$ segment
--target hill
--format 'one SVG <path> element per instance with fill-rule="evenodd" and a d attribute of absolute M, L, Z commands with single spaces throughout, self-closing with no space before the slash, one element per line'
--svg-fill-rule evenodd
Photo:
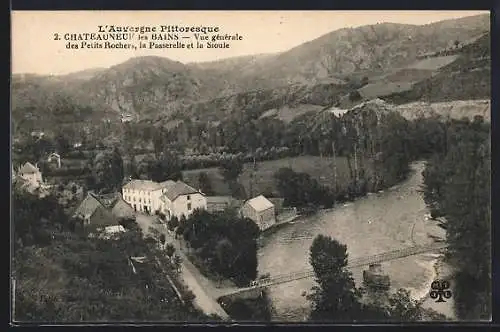
<path fill-rule="evenodd" d="M 49 130 L 54 127 L 78 125 L 80 127 L 97 125 L 107 118 L 116 118 L 118 114 L 109 107 L 105 105 L 93 107 L 91 100 L 77 89 L 82 80 L 72 77 L 47 77 L 35 75 L 13 75 L 11 82 L 11 112 L 14 135 L 25 135 L 37 130 Z"/>
<path fill-rule="evenodd" d="M 449 51 L 454 54 L 455 60 L 444 66 L 431 76 L 414 84 L 408 91 L 396 92 L 387 96 L 386 100 L 399 104 L 417 101 L 440 102 L 457 100 L 480 99 L 489 99 L 491 95 L 491 58 L 490 33 L 486 33 L 472 43 L 456 51 Z M 436 58 L 430 58 L 427 60 L 431 61 Z"/>
<path fill-rule="evenodd" d="M 185 64 L 160 57 L 144 57 L 134 58 L 107 69 L 95 69 L 58 77 L 14 76 L 12 88 L 12 110 L 17 128 L 40 127 L 47 130 L 66 121 L 81 122 L 105 118 L 118 122 L 122 113 L 129 113 L 139 120 L 166 122 L 185 117 L 219 120 L 229 114 L 250 111 L 257 116 L 274 109 L 287 108 L 285 113 L 292 114 L 297 107 L 302 114 L 306 105 L 325 107 L 333 103 L 344 108 L 353 107 L 358 101 L 349 94 L 358 88 L 361 100 L 390 95 L 389 101 L 400 103 L 415 100 L 430 94 L 443 95 L 436 86 L 442 87 L 443 92 L 456 71 L 453 66 L 461 66 L 458 61 L 464 61 L 472 67 L 467 74 L 458 73 L 462 92 L 472 87 L 471 96 L 483 97 L 488 93 L 477 67 L 482 64 L 455 54 L 443 54 L 440 60 L 422 60 L 422 54 L 444 52 L 452 48 L 456 41 L 464 43 L 489 30 L 489 15 L 479 15 L 420 26 L 388 23 L 337 30 L 282 53 L 240 57 L 207 63 Z M 455 97 L 450 87 L 444 94 L 449 99 Z M 437 98 L 428 96 L 431 101 Z"/>
<path fill-rule="evenodd" d="M 478 15 L 454 20 L 448 20 L 421 26 L 388 23 L 336 30 L 309 42 L 300 45 L 288 51 L 272 56 L 248 58 L 246 64 L 241 64 L 244 59 L 240 59 L 238 72 L 240 89 L 247 90 L 252 90 L 258 87 L 264 89 L 290 84 L 315 84 L 330 80 L 337 83 L 341 80 L 368 76 L 406 65 L 415 61 L 419 55 L 446 49 L 453 45 L 455 41 L 464 42 L 489 30 L 489 15 Z M 224 61 L 220 61 L 211 66 L 205 64 L 204 68 L 221 68 Z M 253 66 L 246 66 L 250 62 Z M 227 59 L 228 64 L 232 61 Z"/>

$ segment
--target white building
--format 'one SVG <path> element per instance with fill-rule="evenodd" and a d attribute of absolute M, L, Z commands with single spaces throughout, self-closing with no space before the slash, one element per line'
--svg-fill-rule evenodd
<path fill-rule="evenodd" d="M 162 211 L 165 215 L 167 220 L 174 216 L 180 219 L 183 215 L 187 218 L 197 209 L 207 210 L 207 198 L 199 191 L 181 181 L 174 182 L 170 181 L 164 193 L 161 197 L 162 207 Z"/>
<path fill-rule="evenodd" d="M 173 181 L 167 181 L 159 183 L 149 180 L 132 180 L 122 187 L 122 194 L 124 201 L 131 205 L 135 209 L 133 210 L 149 213 L 153 213 L 158 210 L 161 211 L 161 202 L 160 198 L 168 186 L 176 183 Z"/>
<path fill-rule="evenodd" d="M 159 183 L 149 180 L 132 180 L 124 185 L 122 189 L 123 200 L 132 206 L 134 210 L 151 214 L 157 211 L 164 213 L 167 219 L 175 216 L 179 218 L 184 215 L 187 219 L 195 209 L 207 209 L 207 198 L 199 191 L 181 181 L 174 182 L 170 180 Z"/>
<path fill-rule="evenodd" d="M 33 187 L 37 187 L 41 186 L 43 182 L 42 177 L 42 175 L 38 167 L 28 162 L 25 163 L 25 164 L 21 166 L 18 170 L 17 175 L 26 181 Z"/>

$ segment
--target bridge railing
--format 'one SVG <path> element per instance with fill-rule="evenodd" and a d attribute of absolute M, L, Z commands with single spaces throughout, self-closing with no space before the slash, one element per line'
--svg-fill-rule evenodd
<path fill-rule="evenodd" d="M 427 252 L 443 249 L 448 246 L 444 243 L 437 243 L 432 245 L 422 246 L 416 246 L 399 249 L 374 255 L 365 257 L 355 258 L 348 263 L 347 267 L 356 267 L 373 264 L 405 257 Z M 301 279 L 309 278 L 314 276 L 314 270 L 311 268 L 295 272 L 284 274 L 276 275 L 269 278 L 259 280 L 255 285 L 251 286 L 252 288 L 269 286 L 275 284 L 279 284 Z"/>

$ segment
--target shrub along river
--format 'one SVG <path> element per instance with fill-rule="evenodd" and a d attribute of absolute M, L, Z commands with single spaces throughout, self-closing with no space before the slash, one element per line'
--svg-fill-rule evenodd
<path fill-rule="evenodd" d="M 309 261 L 309 249 L 315 236 L 321 234 L 330 236 L 347 245 L 349 259 L 367 256 L 411 246 L 433 243 L 433 237 L 444 238 L 446 232 L 437 226 L 436 222 L 427 217 L 429 213 L 420 191 L 423 181 L 422 171 L 425 167 L 425 162 L 420 161 L 412 164 L 412 171 L 406 181 L 385 191 L 369 195 L 350 203 L 339 205 L 332 209 L 322 211 L 312 216 L 298 220 L 262 238 L 259 254 L 259 274 L 264 275 L 268 273 L 272 276 L 300 271 L 311 268 Z M 411 295 L 416 299 L 425 299 L 429 291 L 430 284 L 436 277 L 435 265 L 438 260 L 437 254 L 422 254 L 382 263 L 383 272 L 390 276 L 392 289 L 405 288 L 411 291 Z M 309 293 L 314 283 L 314 279 L 303 279 L 271 287 L 268 292 L 273 306 L 272 320 L 289 321 L 300 321 L 306 319 L 311 304 L 305 299 L 305 294 Z M 452 318 L 452 299 L 444 303 L 436 303 L 428 299 L 423 303 Z M 357 287 L 362 286 L 362 271 L 368 267 L 352 269 Z"/>

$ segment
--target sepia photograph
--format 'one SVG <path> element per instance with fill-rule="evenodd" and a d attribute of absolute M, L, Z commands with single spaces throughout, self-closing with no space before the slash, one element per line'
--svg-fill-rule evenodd
<path fill-rule="evenodd" d="M 491 229 L 491 55 L 490 11 L 85 11 L 11 11 L 11 20 L 11 292 L 11 326 L 26 323 L 53 324 L 274 324 L 278 323 L 383 324 L 426 322 L 490 322 L 492 314 Z"/>

